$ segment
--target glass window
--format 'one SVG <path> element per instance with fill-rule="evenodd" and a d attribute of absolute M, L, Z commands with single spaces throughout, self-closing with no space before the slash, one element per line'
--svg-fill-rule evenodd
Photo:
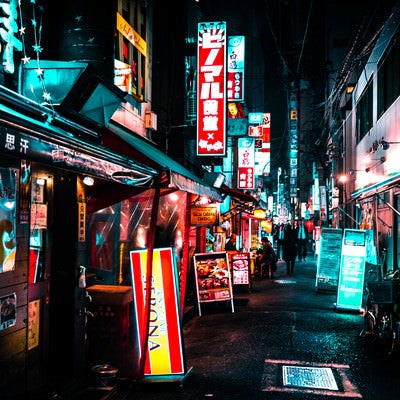
<path fill-rule="evenodd" d="M 373 119 L 373 91 L 372 78 L 360 98 L 357 104 L 356 110 L 357 116 L 357 141 L 359 142 L 369 131 L 372 127 Z"/>

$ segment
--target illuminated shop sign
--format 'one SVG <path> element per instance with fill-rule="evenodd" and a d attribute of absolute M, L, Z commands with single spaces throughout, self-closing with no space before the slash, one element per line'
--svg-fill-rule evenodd
<path fill-rule="evenodd" d="M 255 173 L 254 169 L 255 163 L 254 144 L 254 140 L 250 138 L 238 138 L 238 170 L 237 185 L 238 189 L 254 189 L 255 181 L 254 177 Z"/>
<path fill-rule="evenodd" d="M 23 43 L 18 37 L 18 26 L 16 22 L 18 18 L 18 7 L 20 7 L 20 3 L 16 0 L 0 1 L 0 9 L 2 12 L 0 18 L 0 34 L 2 41 L 1 51 L 3 60 L 3 68 L 4 72 L 12 74 L 15 69 L 13 57 L 15 50 L 21 51 L 23 47 Z"/>
<path fill-rule="evenodd" d="M 140 349 L 146 349 L 144 371 L 145 377 L 157 376 L 161 375 L 165 377 L 186 374 L 183 350 L 182 333 L 178 299 L 178 284 L 177 269 L 171 248 L 154 249 L 153 256 L 150 290 L 150 307 L 147 315 L 143 315 L 146 309 L 146 290 L 149 286 L 147 282 L 147 250 L 131 251 L 131 270 L 133 285 L 133 293 L 136 319 Z M 145 324 L 148 319 L 150 324 Z M 145 346 L 144 340 L 148 340 Z"/>
<path fill-rule="evenodd" d="M 61 167 L 67 167 L 78 172 L 91 173 L 95 174 L 99 176 L 117 181 L 121 181 L 125 177 L 129 177 L 133 172 L 132 170 L 96 157 L 81 152 L 68 147 L 49 142 L 15 131 L 8 130 L 0 127 L 0 149 L 6 154 L 14 155 L 52 164 Z M 129 178 L 123 180 L 123 183 L 130 184 Z M 135 181 L 132 178 L 132 186 Z"/>
<path fill-rule="evenodd" d="M 216 206 L 191 206 L 191 225 L 205 226 L 209 226 L 216 225 L 217 223 L 218 211 Z"/>
<path fill-rule="evenodd" d="M 225 156 L 226 150 L 226 38 L 226 22 L 202 22 L 198 24 L 198 48 L 197 69 L 198 73 L 197 114 L 197 155 L 202 156 Z"/>
<path fill-rule="evenodd" d="M 257 128 L 257 134 L 250 134 L 251 132 L 249 130 L 249 136 L 253 136 L 260 139 L 255 139 L 255 175 L 260 176 L 269 176 L 270 172 L 270 142 L 271 120 L 271 113 L 254 113 L 253 120 L 260 120 L 259 125 L 253 128 Z"/>
<path fill-rule="evenodd" d="M 230 36 L 228 42 L 228 56 L 227 95 L 228 101 L 239 101 L 244 99 L 244 65 L 245 57 L 244 59 L 245 49 L 245 40 L 244 36 Z"/>

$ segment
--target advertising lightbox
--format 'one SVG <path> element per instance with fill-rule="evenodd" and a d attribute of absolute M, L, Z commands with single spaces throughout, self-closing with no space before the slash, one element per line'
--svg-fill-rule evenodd
<path fill-rule="evenodd" d="M 344 229 L 343 236 L 340 268 L 336 307 L 340 309 L 360 310 L 362 303 L 364 283 L 366 248 L 366 232 L 362 230 Z"/>
<path fill-rule="evenodd" d="M 202 22 L 198 24 L 197 79 L 198 86 L 197 97 L 197 156 L 225 156 L 226 150 L 226 75 L 227 71 L 226 64 L 226 54 L 227 50 L 226 39 L 226 22 Z"/>
<path fill-rule="evenodd" d="M 245 36 L 230 36 L 228 42 L 228 56 L 227 95 L 228 101 L 240 101 L 244 99 L 244 83 L 245 41 Z"/>

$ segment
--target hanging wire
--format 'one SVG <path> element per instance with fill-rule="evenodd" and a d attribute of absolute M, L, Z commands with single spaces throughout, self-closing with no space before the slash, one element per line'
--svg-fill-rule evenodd
<path fill-rule="evenodd" d="M 308 12 L 307 20 L 304 34 L 300 53 L 296 70 L 296 76 L 298 76 L 300 72 L 300 68 L 304 50 L 305 45 L 307 36 L 308 34 L 310 19 L 312 11 L 313 0 L 311 0 Z"/>

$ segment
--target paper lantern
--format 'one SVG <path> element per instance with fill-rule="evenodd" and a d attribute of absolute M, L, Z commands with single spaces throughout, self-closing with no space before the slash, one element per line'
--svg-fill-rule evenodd
<path fill-rule="evenodd" d="M 313 231 L 314 227 L 314 221 L 311 219 L 305 221 L 305 226 L 309 234 L 310 233 Z"/>
<path fill-rule="evenodd" d="M 266 211 L 264 209 L 260 208 L 256 208 L 253 212 L 253 217 L 257 219 L 265 219 L 266 215 Z"/>
<path fill-rule="evenodd" d="M 271 220 L 264 220 L 260 222 L 260 224 L 261 228 L 265 230 L 269 235 L 270 233 L 271 235 L 272 231 L 273 224 Z"/>

